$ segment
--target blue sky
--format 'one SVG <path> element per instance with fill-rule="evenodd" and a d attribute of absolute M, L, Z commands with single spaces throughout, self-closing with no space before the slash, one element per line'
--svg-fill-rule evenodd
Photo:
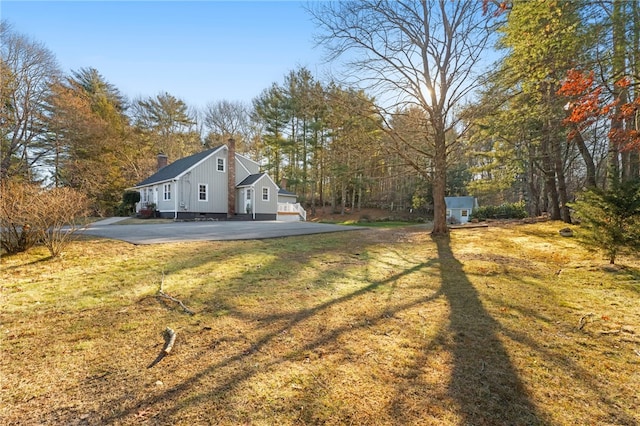
<path fill-rule="evenodd" d="M 322 49 L 313 47 L 314 25 L 303 6 L 306 2 L 284 1 L 29 1 L 3 0 L 0 5 L 0 16 L 11 24 L 14 30 L 44 44 L 57 58 L 62 70 L 67 73 L 85 67 L 94 67 L 124 94 L 130 98 L 154 96 L 165 91 L 183 100 L 190 106 L 202 108 L 209 102 L 225 99 L 249 102 L 274 82 L 281 83 L 288 72 L 304 65 L 317 77 L 322 79 L 330 67 L 324 63 Z"/>

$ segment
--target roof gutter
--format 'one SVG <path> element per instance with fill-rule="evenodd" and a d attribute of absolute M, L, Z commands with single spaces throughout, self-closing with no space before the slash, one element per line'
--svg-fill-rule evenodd
<path fill-rule="evenodd" d="M 174 221 L 177 220 L 178 206 L 178 194 L 177 179 L 175 179 L 173 180 L 175 188 L 174 189 L 175 193 L 174 202 Z"/>
<path fill-rule="evenodd" d="M 166 179 L 162 180 L 156 181 L 142 185 L 137 185 L 132 187 L 126 188 L 124 189 L 127 190 L 138 190 L 143 188 L 155 186 L 163 184 L 169 182 L 175 181 L 175 179 Z"/>
<path fill-rule="evenodd" d="M 253 194 L 252 204 L 253 202 L 252 213 L 252 220 L 254 220 L 255 222 L 256 217 L 257 197 L 257 195 L 255 189 L 255 183 L 251 186 Z"/>

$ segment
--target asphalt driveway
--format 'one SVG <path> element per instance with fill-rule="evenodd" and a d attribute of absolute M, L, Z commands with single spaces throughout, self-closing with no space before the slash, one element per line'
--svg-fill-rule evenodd
<path fill-rule="evenodd" d="M 308 222 L 250 221 L 212 221 L 190 222 L 177 222 L 157 224 L 139 224 L 123 225 L 117 224 L 118 219 L 113 218 L 91 224 L 83 233 L 123 241 L 135 244 L 150 244 L 195 241 L 213 241 L 262 239 L 335 232 L 363 230 L 368 228 Z"/>

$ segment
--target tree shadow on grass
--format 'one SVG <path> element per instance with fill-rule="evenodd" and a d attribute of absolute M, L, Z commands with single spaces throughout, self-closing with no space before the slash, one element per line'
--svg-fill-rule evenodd
<path fill-rule="evenodd" d="M 617 277 L 617 283 L 621 286 L 637 293 L 640 293 L 640 268 L 636 268 L 631 266 L 617 265 L 614 267 L 607 265 L 607 267 L 602 269 L 606 272 L 613 274 Z"/>
<path fill-rule="evenodd" d="M 484 308 L 477 292 L 464 273 L 462 265 L 453 255 L 448 237 L 433 238 L 437 246 L 442 284 L 441 290 L 450 305 L 449 330 L 453 368 L 448 388 L 449 395 L 458 405 L 458 412 L 464 420 L 462 424 L 503 424 L 508 425 L 540 424 L 545 423 L 530 399 L 522 382 L 498 336 L 500 325 L 488 313 Z"/>
<path fill-rule="evenodd" d="M 210 416 L 221 423 L 241 424 L 251 418 L 235 400 L 245 385 L 264 372 L 282 369 L 282 377 L 288 377 L 292 360 L 300 360 L 301 369 L 308 369 L 309 387 L 295 391 L 297 397 L 278 403 L 291 414 L 301 402 L 306 407 L 304 413 L 300 413 L 299 422 L 306 424 L 332 420 L 348 423 L 349 415 L 345 407 L 334 408 L 334 418 L 323 412 L 323 393 L 333 389 L 323 384 L 330 373 L 323 377 L 321 365 L 313 370 L 303 360 L 307 353 L 340 344 L 359 331 L 376 339 L 369 331 L 371 327 L 395 322 L 394 315 L 444 299 L 450 307 L 449 323 L 442 324 L 434 347 L 423 348 L 424 357 L 417 360 L 420 365 L 437 349 L 451 353 L 451 374 L 448 386 L 443 388 L 454 405 L 443 405 L 442 410 L 451 410 L 465 424 L 535 424 L 542 423 L 503 347 L 498 339 L 499 325 L 484 309 L 474 288 L 464 274 L 461 264 L 453 257 L 448 240 L 437 241 L 438 258 L 430 254 L 417 262 L 403 261 L 400 265 L 388 264 L 386 278 L 368 279 L 368 284 L 346 293 L 336 294 L 319 303 L 287 312 L 255 314 L 229 304 L 227 317 L 237 322 L 251 323 L 255 329 L 247 338 L 231 328 L 212 342 L 212 348 L 219 343 L 233 348 L 221 356 L 211 350 L 194 351 L 189 359 L 177 357 L 163 362 L 163 368 L 185 374 L 170 387 L 156 390 L 149 389 L 141 399 L 133 393 L 117 391 L 116 398 L 108 398 L 109 411 L 95 412 L 101 423 L 131 423 L 145 415 L 150 423 L 169 424 L 191 414 Z M 391 301 L 382 294 L 378 299 L 385 302 L 368 312 L 356 310 L 363 299 L 378 291 L 394 291 L 398 282 L 412 274 L 422 274 L 422 281 L 416 280 L 415 285 L 421 287 L 425 280 L 433 277 L 432 286 L 428 285 L 414 297 Z M 299 341 L 286 349 L 280 339 L 310 321 L 321 321 L 336 312 L 336 308 L 348 313 L 353 308 L 357 313 L 352 317 L 325 327 L 316 327 L 311 335 L 298 337 Z M 382 407 L 378 414 L 390 416 L 386 419 L 369 417 L 363 423 L 403 424 L 402 410 L 387 411 Z M 334 279 L 346 279 L 349 274 L 329 268 L 324 272 Z M 392 373 L 401 383 L 411 379 L 402 371 Z M 201 366 L 197 368 L 176 368 L 179 361 Z M 420 424 L 417 417 L 404 416 L 408 423 Z M 419 388 L 408 382 L 407 393 Z M 187 349 L 190 343 L 188 339 L 180 343 Z M 301 263 L 295 270 L 302 269 L 309 261 Z M 201 264 L 207 259 L 196 259 L 194 263 Z M 424 415 L 424 410 L 418 410 L 416 416 Z M 197 362 L 201 359 L 211 359 L 205 363 Z M 441 277 L 440 289 L 436 274 Z M 331 404 L 339 399 L 328 399 Z M 425 407 L 431 401 L 424 399 Z M 398 392 L 397 400 L 404 397 Z M 404 408 L 401 402 L 396 407 Z M 240 281 L 234 284 L 244 286 Z"/>
<path fill-rule="evenodd" d="M 259 318 L 259 324 L 269 323 L 273 326 L 265 330 L 261 336 L 245 345 L 244 349 L 210 364 L 166 391 L 136 402 L 136 405 L 126 404 L 124 400 L 114 400 L 111 405 L 123 407 L 119 410 L 114 410 L 110 416 L 102 419 L 105 423 L 121 422 L 131 418 L 137 412 L 153 406 L 163 405 L 163 401 L 170 400 L 176 401 L 163 408 L 159 417 L 164 421 L 176 418 L 187 407 L 204 404 L 219 403 L 229 397 L 240 384 L 263 372 L 284 364 L 303 353 L 313 351 L 329 343 L 336 343 L 341 337 L 360 329 L 364 329 L 385 321 L 396 312 L 401 312 L 415 306 L 427 304 L 441 296 L 440 292 L 429 292 L 416 300 L 409 300 L 390 309 L 383 310 L 356 324 L 346 323 L 334 328 L 329 328 L 298 347 L 294 347 L 282 354 L 267 357 L 258 362 L 258 358 L 270 352 L 270 347 L 280 336 L 304 322 L 320 314 L 325 314 L 333 307 L 358 300 L 362 296 L 384 286 L 390 285 L 402 277 L 427 269 L 437 262 L 431 260 L 399 271 L 385 279 L 372 282 L 368 285 L 346 294 L 333 298 L 313 307 L 282 315 L 276 315 Z M 255 317 L 233 310 L 228 314 L 234 317 L 255 320 Z M 259 367 L 237 368 L 246 365 L 247 359 L 255 359 Z M 206 389 L 193 391 L 202 382 L 211 383 Z"/>
<path fill-rule="evenodd" d="M 14 270 L 19 268 L 23 268 L 41 263 L 43 263 L 57 259 L 50 255 L 48 255 L 43 257 L 39 258 L 23 263 L 17 264 L 10 266 L 3 266 L 4 262 L 0 262 L 0 270 L 9 271 Z M 21 252 L 19 253 L 2 253 L 0 257 L 17 257 L 25 252 Z"/>

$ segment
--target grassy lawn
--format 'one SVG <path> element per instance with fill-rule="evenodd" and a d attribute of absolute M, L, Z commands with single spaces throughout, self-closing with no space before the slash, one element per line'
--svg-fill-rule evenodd
<path fill-rule="evenodd" d="M 620 266 L 609 267 L 599 255 L 585 252 L 573 238 L 562 238 L 557 232 L 565 224 L 549 223 L 457 230 L 447 239 L 432 239 L 422 227 L 391 228 L 256 241 L 186 243 L 138 246 L 96 238 L 75 242 L 62 259 L 48 260 L 46 250 L 36 249 L 26 254 L 3 257 L 0 266 L 0 424 L 153 424 L 290 425 L 294 424 L 419 425 L 640 424 L 640 258 L 620 258 Z M 169 326 L 178 333 L 173 351 L 156 365 L 148 368 L 164 347 L 163 332 Z M 176 303 L 156 297 L 161 282 L 166 293 L 182 301 L 197 314 L 188 316 Z"/>
<path fill-rule="evenodd" d="M 427 227 L 431 229 L 431 224 L 427 225 L 424 223 L 415 223 L 404 221 L 371 221 L 349 220 L 344 221 L 322 221 L 319 223 L 328 223 L 345 225 L 350 226 L 361 226 L 373 228 L 400 228 L 412 226 L 422 226 L 423 228 Z"/>

